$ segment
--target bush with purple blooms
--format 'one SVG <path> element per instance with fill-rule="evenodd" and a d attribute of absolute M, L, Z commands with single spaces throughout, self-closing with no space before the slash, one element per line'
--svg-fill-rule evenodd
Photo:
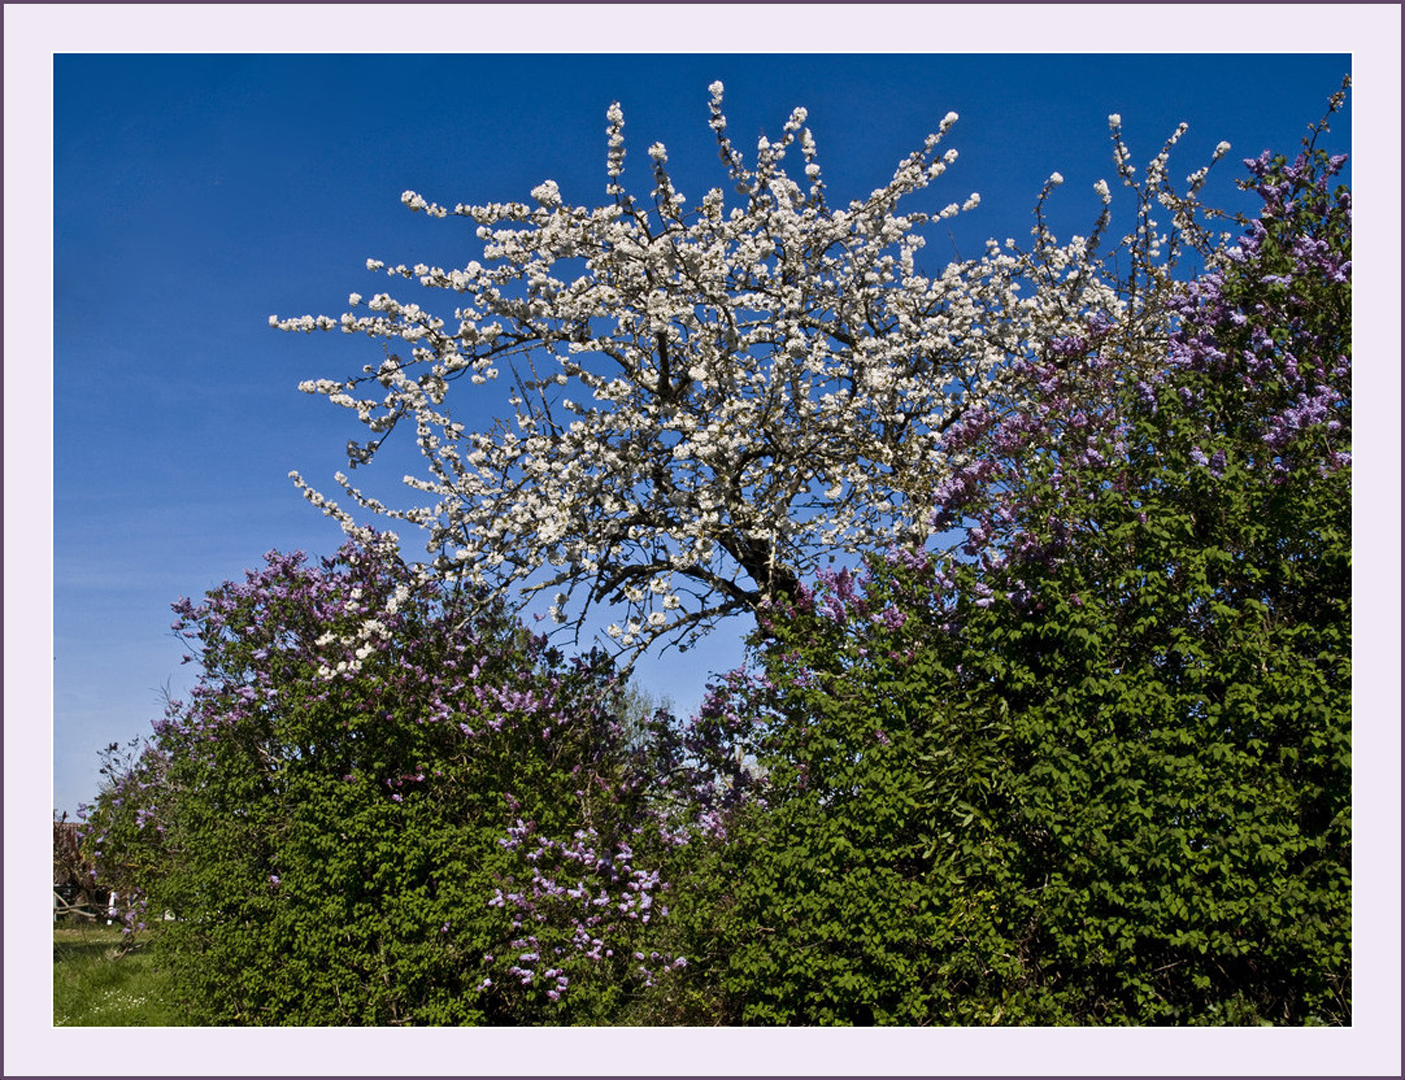
<path fill-rule="evenodd" d="M 603 1022 L 647 992 L 664 993 L 688 962 L 659 944 L 674 888 L 670 875 L 711 805 L 701 783 L 683 800 L 665 791 L 663 758 L 687 744 L 695 772 L 708 751 L 664 714 L 627 726 L 623 689 L 610 661 L 598 652 L 567 660 L 503 610 L 419 581 L 385 537 L 372 537 L 313 567 L 299 554 L 270 553 L 263 568 L 176 607 L 178 631 L 204 670 L 188 702 L 171 702 L 143 759 L 89 811 L 89 829 L 104 841 L 102 859 L 138 868 L 136 908 L 175 914 L 157 927 L 155 952 L 172 973 L 187 1019 L 198 1023 L 299 1025 Z"/>
<path fill-rule="evenodd" d="M 939 525 L 964 531 L 965 545 L 953 558 L 897 549 L 870 559 L 863 574 L 826 574 L 789 609 L 772 613 L 761 652 L 764 676 L 739 686 L 731 705 L 758 730 L 766 813 L 728 848 L 732 926 L 718 980 L 741 1023 L 1347 1024 L 1351 1022 L 1350 656 L 1351 444 L 1350 191 L 1330 185 L 1344 162 L 1309 143 L 1294 160 L 1266 155 L 1245 162 L 1263 209 L 1195 281 L 1170 296 L 1177 323 L 1156 364 L 1132 363 L 1117 327 L 1100 320 L 1022 373 L 1041 391 L 1035 409 L 1012 415 L 969 416 L 946 434 L 972 462 L 944 491 Z"/>

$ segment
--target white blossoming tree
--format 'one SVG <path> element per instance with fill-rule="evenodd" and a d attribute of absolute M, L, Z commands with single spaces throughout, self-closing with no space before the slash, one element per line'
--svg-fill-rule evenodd
<path fill-rule="evenodd" d="M 531 192 L 534 203 L 440 207 L 407 190 L 401 201 L 434 217 L 461 215 L 476 221 L 483 255 L 460 268 L 366 265 L 454 297 L 451 317 L 380 292 L 340 317 L 270 318 L 284 331 L 336 330 L 385 340 L 385 359 L 349 379 L 307 381 L 300 387 L 355 412 L 371 437 L 348 447 L 351 467 L 368 464 L 394 430 L 412 425 L 427 471 L 404 482 L 422 497 L 409 507 L 390 508 L 337 475 L 338 482 L 360 508 L 427 529 L 427 571 L 489 590 L 551 591 L 553 618 L 578 628 L 594 604 L 625 604 L 628 616 L 609 631 L 626 650 L 660 640 L 684 647 L 722 616 L 756 609 L 794 588 L 828 554 L 928 540 L 936 490 L 955 464 L 944 451 L 943 434 L 966 415 L 1022 407 L 1021 364 L 1097 325 L 1129 350 L 1162 327 L 1156 288 L 1181 245 L 1208 243 L 1195 200 L 1207 170 L 1189 176 L 1186 196 L 1175 195 L 1164 176 L 1171 139 L 1140 181 L 1111 117 L 1116 171 L 1137 197 L 1136 229 L 1117 245 L 1124 270 L 1114 275 L 1099 247 L 1110 221 L 1111 189 L 1098 182 L 1104 210 L 1090 236 L 1059 245 L 1043 223 L 1043 201 L 1062 179 L 1056 172 L 1045 185 L 1029 250 L 989 241 L 984 256 L 929 272 L 919 265 L 924 226 L 978 205 L 977 194 L 936 214 L 899 212 L 899 202 L 937 179 L 957 157 L 939 144 L 957 119 L 955 112 L 869 196 L 838 209 L 828 202 L 804 108 L 793 111 L 778 142 L 760 138 L 752 166 L 732 144 L 714 82 L 710 122 L 736 200 L 714 187 L 693 208 L 671 181 L 663 144 L 649 147 L 653 191 L 639 199 L 622 185 L 625 155 L 621 107 L 608 109 L 607 202 L 598 208 L 565 205 L 549 179 Z M 485 431 L 470 431 L 454 419 L 450 400 L 496 379 L 509 383 L 510 415 Z M 354 517 L 294 474 L 305 495 L 354 531 Z M 1159 235 L 1150 214 L 1160 204 L 1173 214 L 1169 235 Z M 801 179 L 784 168 L 797 155 Z"/>

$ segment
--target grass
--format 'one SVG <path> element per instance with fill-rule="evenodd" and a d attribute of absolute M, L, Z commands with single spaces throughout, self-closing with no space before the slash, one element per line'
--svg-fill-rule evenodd
<path fill-rule="evenodd" d="M 167 980 L 153 965 L 150 952 L 144 946 L 140 934 L 135 948 L 124 953 L 121 928 L 104 926 L 73 926 L 60 924 L 53 929 L 54 1026 L 172 1026 L 180 1023 L 172 1003 L 167 998 Z"/>

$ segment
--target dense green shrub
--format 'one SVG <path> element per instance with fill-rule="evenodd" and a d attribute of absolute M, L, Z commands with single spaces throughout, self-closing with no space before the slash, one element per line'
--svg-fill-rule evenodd
<path fill-rule="evenodd" d="M 949 447 L 970 450 L 970 467 L 943 491 L 947 526 L 963 521 L 969 540 L 956 560 L 894 550 L 861 575 L 823 574 L 818 590 L 772 620 L 762 677 L 734 684 L 731 708 L 755 722 L 768 810 L 729 846 L 731 920 L 717 979 L 743 1021 L 765 1023 L 1350 1023 L 1350 197 L 1327 186 L 1343 160 L 1315 153 L 1247 162 L 1265 206 L 1244 237 L 1175 300 L 1178 323 L 1162 365 L 1131 378 L 1116 327 L 1098 320 L 1023 371 L 1044 393 L 1033 414 L 971 417 L 949 433 Z"/>
<path fill-rule="evenodd" d="M 100 799 L 90 816 L 92 842 L 105 860 L 143 866 L 133 922 L 146 923 L 145 911 L 173 912 L 174 921 L 154 921 L 156 953 L 172 972 L 188 1020 L 207 1023 L 346 1024 L 596 1022 L 613 1016 L 643 990 L 665 983 L 686 961 L 660 952 L 652 937 L 668 911 L 670 883 L 661 873 L 689 839 L 681 801 L 662 797 L 649 727 L 627 729 L 623 690 L 610 662 L 599 653 L 567 660 L 494 605 L 482 608 L 420 582 L 383 538 L 348 546 L 317 569 L 297 555 L 269 554 L 266 567 L 210 592 L 202 604 L 181 601 L 176 629 L 195 645 L 204 671 L 188 703 L 173 702 L 142 765 Z"/>

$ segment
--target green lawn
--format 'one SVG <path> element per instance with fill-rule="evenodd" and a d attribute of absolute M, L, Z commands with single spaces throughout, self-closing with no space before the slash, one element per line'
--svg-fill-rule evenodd
<path fill-rule="evenodd" d="M 100 924 L 96 926 L 56 926 L 53 931 L 54 1026 L 168 1026 L 180 1023 L 165 996 L 165 977 L 153 967 L 150 952 L 143 947 L 139 935 L 137 948 L 123 954 L 121 929 Z"/>

